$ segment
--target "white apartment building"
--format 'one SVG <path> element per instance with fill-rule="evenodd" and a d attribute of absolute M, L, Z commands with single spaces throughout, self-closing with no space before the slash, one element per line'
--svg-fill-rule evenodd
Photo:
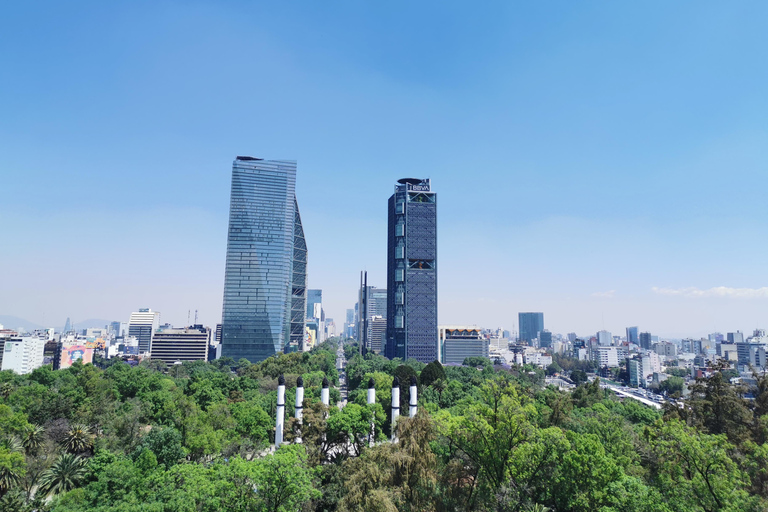
<path fill-rule="evenodd" d="M 606 366 L 610 368 L 619 366 L 619 361 L 617 347 L 607 346 L 600 346 L 592 350 L 592 359 L 598 362 L 600 367 L 604 367 Z"/>
<path fill-rule="evenodd" d="M 26 374 L 43 365 L 44 355 L 44 349 L 47 339 L 34 336 L 25 336 L 18 338 L 10 338 L 5 340 L 3 351 L 2 366 L 1 370 L 12 370 L 16 373 L 22 375 Z"/>

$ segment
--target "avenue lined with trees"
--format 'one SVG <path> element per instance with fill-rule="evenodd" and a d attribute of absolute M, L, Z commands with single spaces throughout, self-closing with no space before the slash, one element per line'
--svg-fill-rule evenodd
<path fill-rule="evenodd" d="M 545 370 L 529 367 L 503 367 L 481 359 L 460 367 L 359 355 L 355 344 L 346 345 L 348 404 L 340 409 L 339 376 L 335 363 L 338 340 L 327 341 L 310 352 L 280 355 L 256 364 L 226 359 L 171 366 L 148 360 L 135 367 L 111 360 L 54 371 L 46 365 L 25 376 L 0 371 L 0 512 L 153 511 L 536 511 L 581 512 L 768 511 L 768 379 L 759 376 L 755 390 L 733 385 L 723 373 L 696 382 L 686 406 L 658 411 L 633 401 L 622 402 L 585 376 L 588 369 L 562 357 L 556 364 L 581 384 L 571 393 L 545 386 Z M 400 417 L 397 424 L 398 443 L 388 442 L 392 427 L 389 414 L 391 386 L 396 376 L 400 383 L 400 404 L 408 404 L 411 376 L 417 377 L 419 410 L 415 418 Z M 273 451 L 278 376 L 286 380 L 286 444 Z M 306 391 L 302 425 L 294 420 L 295 383 L 301 375 Z M 320 403 L 321 382 L 326 376 L 331 384 L 331 408 Z M 366 392 L 370 378 L 375 383 L 377 404 L 367 405 Z M 368 437 L 373 423 L 377 443 L 369 448 Z M 676 391 L 680 382 L 668 383 Z"/>

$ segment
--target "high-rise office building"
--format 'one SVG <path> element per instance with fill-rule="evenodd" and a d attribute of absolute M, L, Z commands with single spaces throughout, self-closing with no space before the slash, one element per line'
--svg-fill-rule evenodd
<path fill-rule="evenodd" d="M 598 345 L 603 346 L 613 346 L 613 338 L 610 332 L 605 330 L 601 330 L 596 333 L 596 337 L 598 342 Z"/>
<path fill-rule="evenodd" d="M 369 332 L 368 337 L 369 350 L 377 354 L 381 353 L 384 337 L 386 330 L 386 318 L 379 315 L 375 315 L 369 320 L 368 327 Z"/>
<path fill-rule="evenodd" d="M 637 345 L 639 343 L 638 330 L 638 326 L 632 327 L 626 327 L 626 337 L 628 343 Z"/>
<path fill-rule="evenodd" d="M 277 353 L 301 350 L 305 334 L 307 249 L 295 194 L 296 161 L 266 160 L 250 157 L 238 157 L 233 163 L 231 197 L 222 318 L 222 356 L 258 362 Z"/>
<path fill-rule="evenodd" d="M 366 348 L 369 350 L 374 350 L 373 345 L 371 338 L 372 320 L 375 317 L 380 317 L 386 321 L 387 315 L 387 290 L 365 285 L 358 291 L 359 301 L 364 307 L 366 318 L 363 318 L 363 311 L 361 311 L 357 329 L 359 341 L 366 340 Z M 381 353 L 382 345 L 381 340 L 378 340 L 378 346 L 375 350 L 377 353 Z"/>
<path fill-rule="evenodd" d="M 519 341 L 522 342 L 529 343 L 538 338 L 540 332 L 544 330 L 543 312 L 521 312 L 518 314 L 519 332 Z"/>
<path fill-rule="evenodd" d="M 647 332 L 643 332 L 639 334 L 639 344 L 642 349 L 646 349 L 650 350 L 652 347 L 652 338 L 651 333 Z"/>
<path fill-rule="evenodd" d="M 735 332 L 731 332 L 727 333 L 727 340 L 729 344 L 742 343 L 744 342 L 744 334 L 739 331 Z"/>
<path fill-rule="evenodd" d="M 150 351 L 152 338 L 159 326 L 160 313 L 147 308 L 140 308 L 137 312 L 133 312 L 130 317 L 128 328 L 128 336 L 134 336 L 138 341 L 138 353 L 142 354 Z"/>
<path fill-rule="evenodd" d="M 438 355 L 437 294 L 437 229 L 436 194 L 432 192 L 429 179 L 404 178 L 397 181 L 394 194 L 388 200 L 387 326 L 385 355 L 389 358 L 399 357 L 404 359 L 413 358 L 426 363 L 436 360 Z"/>
<path fill-rule="evenodd" d="M 548 348 L 552 347 L 553 340 L 552 339 L 552 334 L 549 330 L 545 329 L 539 332 L 539 348 Z"/>
<path fill-rule="evenodd" d="M 322 303 L 322 290 L 316 289 L 308 289 L 307 292 L 307 309 L 306 318 L 314 318 L 321 319 Z M 319 306 L 320 310 L 316 308 L 316 305 Z"/>

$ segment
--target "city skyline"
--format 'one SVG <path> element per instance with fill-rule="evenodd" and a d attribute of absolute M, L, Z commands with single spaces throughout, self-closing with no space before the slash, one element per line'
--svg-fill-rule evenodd
<path fill-rule="evenodd" d="M 439 184 L 441 198 L 438 324 L 513 328 L 518 312 L 544 311 L 551 332 L 624 332 L 627 326 L 674 338 L 768 327 L 768 267 L 764 262 L 768 213 L 752 193 L 768 186 L 765 123 L 768 113 L 763 85 L 768 71 L 753 63 L 765 61 L 768 39 L 760 22 L 768 13 L 768 6 L 686 2 L 657 7 L 595 3 L 543 5 L 408 6 L 409 17 L 390 6 L 253 6 L 245 4 L 105 5 L 83 2 L 78 9 L 9 4 L 0 23 L 8 79 L 0 82 L 0 172 L 5 190 L 0 212 L 0 276 L 0 313 L 58 328 L 69 317 L 127 321 L 131 312 L 146 307 L 162 312 L 163 321 L 182 326 L 191 309 L 210 327 L 220 323 L 229 199 L 228 164 L 237 153 L 299 160 L 303 171 L 296 191 L 311 252 L 308 287 L 322 289 L 326 314 L 338 322 L 355 302 L 359 269 L 369 270 L 369 284 L 386 288 L 386 214 L 381 206 L 396 178 L 426 175 Z"/>

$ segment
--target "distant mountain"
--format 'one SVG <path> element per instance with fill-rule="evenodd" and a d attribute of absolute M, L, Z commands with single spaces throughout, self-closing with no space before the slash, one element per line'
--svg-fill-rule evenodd
<path fill-rule="evenodd" d="M 26 331 L 33 331 L 39 329 L 44 329 L 54 327 L 57 332 L 61 332 L 64 327 L 64 322 L 56 322 L 60 325 L 52 324 L 44 326 L 18 317 L 7 315 L 0 315 L 0 323 L 4 328 L 16 330 L 22 328 Z M 78 331 L 89 328 L 103 328 L 108 325 L 111 321 L 100 319 L 89 319 L 79 322 L 75 322 L 73 328 Z"/>
<path fill-rule="evenodd" d="M 27 331 L 32 331 L 38 329 L 42 329 L 45 327 L 43 326 L 18 317 L 7 315 L 0 315 L 0 322 L 4 327 L 6 329 L 11 329 L 16 330 L 22 328 Z"/>
<path fill-rule="evenodd" d="M 109 325 L 111 321 L 102 319 L 90 319 L 83 321 L 74 323 L 74 330 L 81 330 L 89 328 L 103 328 Z"/>

